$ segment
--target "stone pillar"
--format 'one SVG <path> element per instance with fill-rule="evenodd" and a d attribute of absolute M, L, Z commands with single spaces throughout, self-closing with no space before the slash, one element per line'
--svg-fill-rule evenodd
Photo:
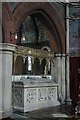
<path fill-rule="evenodd" d="M 66 60 L 66 84 L 67 82 L 66 91 L 66 102 L 67 104 L 71 104 L 71 100 L 72 101 L 70 97 L 70 81 L 69 70 L 70 72 L 69 67 L 69 55 L 67 55 Z"/>
<path fill-rule="evenodd" d="M 67 104 L 71 104 L 70 91 L 70 79 L 69 70 L 70 72 L 69 65 L 69 3 L 67 3 L 66 6 L 66 86 L 67 84 L 66 91 L 66 100 Z"/>
<path fill-rule="evenodd" d="M 1 88 L 0 93 L 0 113 L 2 114 L 2 118 L 5 117 L 9 117 L 12 113 L 12 103 L 11 98 L 12 100 L 11 96 L 12 98 L 12 83 L 11 85 L 12 81 L 12 67 L 13 53 L 15 50 L 15 45 L 6 43 L 0 43 L 0 70 L 1 68 L 0 73 L 0 90 Z M 1 108 L 1 106 L 2 107 L 2 111 Z M 1 105 L 2 103 L 2 106 Z"/>
<path fill-rule="evenodd" d="M 56 57 L 56 61 L 57 73 L 57 81 L 59 85 L 58 88 L 58 94 L 60 102 L 61 102 L 62 97 L 61 90 L 61 85 L 62 87 L 61 82 L 61 68 L 62 70 L 61 66 L 62 68 L 61 63 L 61 54 L 56 54 L 55 57 Z"/>
<path fill-rule="evenodd" d="M 66 55 L 64 54 L 62 54 L 61 61 L 62 70 L 60 71 L 62 72 L 61 75 L 62 75 L 61 82 L 62 86 L 61 89 L 62 97 L 62 101 L 61 101 L 63 105 L 65 102 L 66 97 L 65 84 L 65 59 Z"/>

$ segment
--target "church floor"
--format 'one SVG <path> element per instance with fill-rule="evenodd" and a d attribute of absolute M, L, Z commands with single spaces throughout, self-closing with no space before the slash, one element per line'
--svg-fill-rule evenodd
<path fill-rule="evenodd" d="M 45 108 L 38 110 L 33 111 L 25 113 L 15 112 L 14 113 L 12 116 L 13 119 L 15 120 L 19 119 L 24 120 L 80 120 L 79 116 L 76 116 L 75 114 L 75 110 L 74 106 L 64 105 L 63 106 L 59 106 L 47 108 Z"/>

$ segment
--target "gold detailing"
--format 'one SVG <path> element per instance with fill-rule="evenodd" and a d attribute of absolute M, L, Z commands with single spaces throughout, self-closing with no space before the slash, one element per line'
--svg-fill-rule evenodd
<path fill-rule="evenodd" d="M 35 49 L 27 47 L 21 46 L 17 46 L 15 54 L 18 56 L 23 56 L 21 57 L 30 56 L 41 58 L 54 58 L 54 54 L 53 53 L 49 51 L 45 51 L 40 49 Z"/>

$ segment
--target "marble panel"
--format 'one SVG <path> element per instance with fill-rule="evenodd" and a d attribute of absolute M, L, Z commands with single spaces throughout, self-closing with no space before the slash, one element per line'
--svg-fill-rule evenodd
<path fill-rule="evenodd" d="M 18 106 L 23 107 L 24 105 L 23 101 L 24 97 L 23 99 L 24 95 L 23 97 L 24 92 L 22 88 L 15 88 L 14 95 L 14 104 Z"/>
<path fill-rule="evenodd" d="M 47 88 L 38 88 L 38 101 L 46 101 L 47 97 Z"/>
<path fill-rule="evenodd" d="M 54 100 L 52 101 L 57 100 L 57 88 L 55 87 L 49 87 L 48 90 L 48 99 L 50 100 Z"/>
<path fill-rule="evenodd" d="M 37 101 L 37 89 L 27 88 L 27 94 L 26 92 L 27 96 L 26 94 L 27 99 L 26 97 L 28 103 L 32 103 Z"/>

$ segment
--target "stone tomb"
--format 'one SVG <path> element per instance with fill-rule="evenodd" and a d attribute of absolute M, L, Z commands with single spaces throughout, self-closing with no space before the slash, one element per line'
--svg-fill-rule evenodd
<path fill-rule="evenodd" d="M 58 94 L 57 92 L 58 84 L 54 83 L 54 81 L 48 77 L 42 77 L 44 78 L 36 77 L 21 77 L 19 81 L 19 79 L 15 81 L 13 81 L 13 88 L 14 104 L 13 102 L 14 106 L 14 110 L 15 109 L 22 112 L 26 112 L 35 110 L 46 107 L 61 105 L 60 104 L 58 100 Z"/>

